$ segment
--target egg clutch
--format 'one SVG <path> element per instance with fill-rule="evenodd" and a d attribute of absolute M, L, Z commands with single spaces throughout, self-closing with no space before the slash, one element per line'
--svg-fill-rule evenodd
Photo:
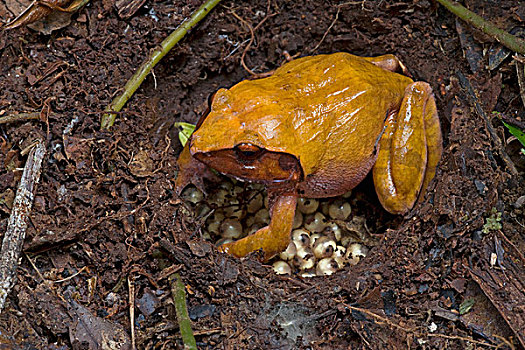
<path fill-rule="evenodd" d="M 273 268 L 277 274 L 298 274 L 303 277 L 309 277 L 332 274 L 347 265 L 355 265 L 368 253 L 368 247 L 363 243 L 369 241 L 365 218 L 352 213 L 352 200 L 355 206 L 355 200 L 350 197 L 351 191 L 341 197 L 321 200 L 301 198 L 295 213 L 290 243 L 283 252 L 273 259 Z M 200 190 L 192 186 L 185 189 L 180 196 L 198 218 L 208 217 L 201 229 L 202 238 L 214 242 L 219 246 L 245 237 L 268 225 L 270 221 L 267 196 L 263 186 L 259 184 L 234 183 L 225 179 L 216 191 L 205 197 Z"/>

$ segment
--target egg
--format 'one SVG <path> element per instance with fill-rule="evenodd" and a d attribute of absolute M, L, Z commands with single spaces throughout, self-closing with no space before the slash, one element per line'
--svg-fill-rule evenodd
<path fill-rule="evenodd" d="M 303 229 L 297 229 L 293 231 L 292 232 L 292 242 L 296 245 L 297 249 L 305 248 L 310 246 L 310 233 L 307 231 Z"/>
<path fill-rule="evenodd" d="M 181 197 L 187 202 L 194 204 L 196 204 L 204 199 L 204 194 L 198 189 L 192 186 L 191 186 L 189 187 L 188 187 L 181 193 Z"/>
<path fill-rule="evenodd" d="M 286 250 L 281 253 L 280 254 L 280 258 L 283 260 L 287 261 L 293 259 L 293 258 L 297 253 L 297 248 L 294 242 L 292 240 L 288 246 Z"/>
<path fill-rule="evenodd" d="M 292 270 L 289 264 L 284 261 L 280 260 L 277 260 L 279 261 L 274 262 L 272 266 L 275 273 L 278 274 L 282 275 L 285 274 L 291 274 Z"/>
<path fill-rule="evenodd" d="M 251 214 L 255 213 L 261 209 L 264 205 L 263 195 L 261 193 L 257 193 L 253 198 L 251 198 L 247 206 L 247 212 Z"/>
<path fill-rule="evenodd" d="M 319 201 L 315 199 L 303 198 L 302 197 L 298 199 L 297 204 L 297 208 L 301 213 L 306 214 L 310 214 L 314 213 L 317 209 L 319 205 Z"/>
<path fill-rule="evenodd" d="M 362 257 L 366 257 L 366 256 L 368 252 L 368 248 L 364 246 L 359 243 L 353 243 L 348 246 L 346 256 L 347 259 L 351 265 L 355 265 L 359 262 Z"/>
<path fill-rule="evenodd" d="M 336 199 L 336 200 L 332 202 L 329 206 L 329 215 L 332 219 L 337 220 L 345 220 L 350 216 L 351 212 L 351 207 L 349 203 L 341 199 Z"/>
<path fill-rule="evenodd" d="M 335 259 L 331 258 L 322 258 L 318 263 L 316 269 L 316 273 L 318 276 L 327 275 L 331 275 L 339 269 L 339 266 Z"/>
<path fill-rule="evenodd" d="M 226 219 L 221 223 L 220 228 L 220 233 L 223 238 L 227 238 L 234 239 L 238 238 L 242 235 L 243 231 L 243 228 L 241 223 L 237 220 L 230 219 Z"/>
<path fill-rule="evenodd" d="M 297 253 L 294 258 L 294 265 L 298 267 L 301 270 L 305 270 L 313 268 L 315 264 L 315 257 L 313 253 L 310 248 L 299 248 L 298 250 L 297 248 Z"/>
<path fill-rule="evenodd" d="M 344 246 L 338 245 L 332 256 L 332 257 L 338 264 L 340 268 L 344 267 L 346 264 L 346 249 Z"/>
<path fill-rule="evenodd" d="M 318 212 L 317 213 L 308 215 L 305 219 L 304 222 L 305 220 L 304 228 L 312 232 L 322 232 L 327 225 L 327 221 L 325 217 L 322 213 Z"/>
<path fill-rule="evenodd" d="M 317 259 L 321 259 L 325 258 L 330 257 L 332 256 L 336 248 L 336 242 L 328 237 L 326 236 L 321 236 L 315 241 L 313 246 L 312 249 L 314 254 Z"/>
<path fill-rule="evenodd" d="M 296 229 L 302 226 L 303 222 L 303 215 L 300 211 L 296 211 L 294 217 L 293 226 L 292 224 L 292 229 Z"/>

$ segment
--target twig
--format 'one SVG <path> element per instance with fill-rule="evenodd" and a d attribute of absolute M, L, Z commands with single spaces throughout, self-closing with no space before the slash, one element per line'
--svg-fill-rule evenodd
<path fill-rule="evenodd" d="M 372 312 L 366 309 L 361 308 L 352 306 L 345 303 L 341 303 L 346 307 L 352 310 L 367 314 L 368 315 L 379 321 L 378 324 L 383 323 L 403 331 L 408 334 L 414 334 L 418 336 L 436 337 L 453 340 L 459 340 L 471 342 L 475 344 L 481 345 L 494 348 L 498 348 L 499 346 L 484 342 L 473 340 L 475 339 L 470 338 L 452 335 L 452 336 L 436 333 L 421 332 L 417 329 L 420 327 L 412 328 L 406 328 L 397 324 L 392 322 L 388 319 Z M 507 341 L 504 342 L 507 343 Z"/>
<path fill-rule="evenodd" d="M 334 19 L 331 23 L 328 28 L 323 35 L 321 39 L 318 43 L 311 51 L 311 52 L 315 52 L 323 42 L 325 39 L 328 33 L 333 27 L 337 21 L 338 19 L 341 7 L 342 6 L 337 6 L 337 11 L 335 15 Z"/>
<path fill-rule="evenodd" d="M 40 117 L 40 112 L 35 112 L 31 113 L 23 113 L 11 115 L 0 117 L 0 124 L 4 124 L 12 122 L 22 121 L 34 119 L 39 119 Z"/>
<path fill-rule="evenodd" d="M 184 345 L 184 349 L 193 350 L 197 350 L 196 342 L 191 326 L 191 321 L 190 321 L 187 309 L 186 300 L 185 287 L 180 278 L 179 274 L 175 273 L 169 277 L 171 287 L 172 297 L 174 301 L 177 317 L 182 338 Z"/>
<path fill-rule="evenodd" d="M 41 172 L 41 165 L 46 153 L 44 143 L 37 143 L 30 153 L 26 162 L 22 176 L 17 191 L 10 217 L 9 218 L 7 228 L 2 244 L 0 260 L 0 313 L 3 308 L 5 301 L 16 281 L 16 272 L 25 236 L 27 225 L 27 219 L 30 213 L 34 197 L 34 193 L 35 187 L 39 180 Z"/>
<path fill-rule="evenodd" d="M 262 73 L 256 73 L 247 66 L 245 62 L 245 55 L 249 50 L 255 39 L 255 33 L 262 25 L 267 19 L 276 15 L 276 13 L 270 14 L 270 6 L 271 4 L 269 0 L 267 4 L 266 16 L 254 27 L 240 16 L 236 14 L 234 10 L 231 10 L 231 14 L 240 21 L 249 29 L 250 33 L 250 38 L 247 45 L 243 51 L 241 58 L 241 64 L 246 71 L 250 74 L 256 78 L 261 78 L 269 76 L 273 74 L 273 71 Z"/>
<path fill-rule="evenodd" d="M 133 281 L 133 279 L 128 276 L 127 283 L 128 281 L 129 302 L 130 324 L 131 336 L 132 350 L 136 350 L 135 333 L 135 327 L 134 329 L 135 317 L 134 311 L 135 309 L 135 287 Z"/>
<path fill-rule="evenodd" d="M 469 10 L 458 3 L 450 0 L 436 0 L 451 12 L 469 24 L 479 29 L 511 50 L 525 55 L 525 41 L 510 34 L 484 19 L 480 16 Z"/>
<path fill-rule="evenodd" d="M 145 79 L 155 65 L 195 26 L 221 1 L 219 0 L 208 0 L 192 14 L 190 18 L 186 20 L 160 44 L 160 48 L 152 52 L 149 57 L 139 68 L 126 84 L 124 88 L 124 92 L 120 95 L 113 99 L 110 105 L 106 108 L 106 112 L 103 116 L 101 122 L 101 129 L 108 129 L 114 124 L 116 116 L 115 112 L 119 112 Z"/>
<path fill-rule="evenodd" d="M 468 342 L 479 345 L 486 346 L 492 348 L 496 348 L 496 349 L 501 347 L 500 345 L 496 345 L 480 341 L 474 340 L 475 339 L 465 337 L 452 335 L 452 336 L 447 335 L 438 333 L 426 333 L 425 335 L 429 337 L 435 337 L 452 340 L 458 340 Z M 503 342 L 506 344 L 511 344 L 506 340 Z M 499 337 L 498 337 L 501 341 L 505 338 Z"/>

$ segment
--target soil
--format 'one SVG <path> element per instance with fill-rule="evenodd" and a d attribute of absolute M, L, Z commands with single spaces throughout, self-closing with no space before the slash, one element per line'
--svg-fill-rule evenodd
<path fill-rule="evenodd" d="M 254 1 L 221 3 L 160 62 L 118 116 L 110 131 L 99 130 L 103 111 L 150 52 L 202 2 L 147 1 L 138 10 L 120 17 L 113 1 L 93 1 L 72 16 L 70 24 L 47 35 L 25 27 L 0 32 L 0 117 L 34 112 L 38 118 L 0 124 L 0 232 L 6 231 L 14 195 L 27 157 L 25 150 L 35 139 L 44 140 L 47 152 L 30 217 L 16 284 L 0 316 L 1 348 L 28 349 L 99 349 L 107 338 L 118 340 L 107 348 L 131 348 L 132 328 L 138 349 L 183 349 L 172 297 L 170 276 L 178 271 L 184 284 L 193 329 L 199 349 L 447 349 L 524 348 L 525 336 L 525 298 L 524 159 L 518 142 L 507 132 L 497 115 L 523 122 L 525 114 L 512 54 L 490 69 L 487 62 L 503 48 L 430 0 L 329 2 Z M 390 217 L 392 223 L 373 232 L 379 242 L 359 264 L 327 277 L 306 278 L 276 275 L 269 265 L 260 263 L 255 255 L 240 260 L 220 253 L 199 237 L 199 223 L 174 192 L 177 158 L 181 149 L 174 121 L 196 122 L 207 105 L 208 96 L 220 87 L 227 87 L 251 76 L 240 60 L 255 73 L 263 73 L 284 64 L 287 54 L 298 57 L 342 51 L 368 57 L 392 52 L 403 62 L 414 79 L 429 82 L 435 92 L 444 138 L 444 155 L 426 198 L 404 217 Z M 465 5 L 507 30 L 525 25 L 525 8 L 512 0 L 491 1 L 467 0 Z M 369 220 L 383 216 L 369 178 L 353 192 L 370 198 Z M 0 17 L 5 21 L 14 17 L 0 1 Z"/>

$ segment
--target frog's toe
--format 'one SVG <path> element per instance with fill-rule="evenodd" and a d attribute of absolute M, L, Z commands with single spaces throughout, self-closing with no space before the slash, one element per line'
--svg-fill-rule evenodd
<path fill-rule="evenodd" d="M 237 257 L 243 257 L 254 251 L 261 250 L 265 253 L 263 260 L 266 261 L 285 250 L 290 242 L 290 233 L 291 233 L 297 200 L 295 195 L 282 196 L 277 197 L 271 209 L 271 220 L 270 225 L 262 228 L 251 235 L 234 242 L 224 244 L 218 247 L 219 251 L 227 253 Z"/>
<path fill-rule="evenodd" d="M 435 175 L 437 165 L 440 159 L 442 150 L 442 142 L 439 121 L 435 102 L 431 87 L 425 82 L 414 82 L 407 87 L 400 109 L 398 113 L 389 115 L 385 124 L 385 130 L 380 140 L 378 158 L 373 169 L 374 184 L 380 201 L 384 208 L 392 213 L 402 214 L 411 209 L 418 198 L 422 198 L 429 183 Z"/>
<path fill-rule="evenodd" d="M 363 57 L 371 63 L 377 66 L 389 71 L 399 73 L 403 73 L 401 74 L 411 77 L 407 69 L 403 63 L 394 55 L 390 54 L 374 57 Z"/>

